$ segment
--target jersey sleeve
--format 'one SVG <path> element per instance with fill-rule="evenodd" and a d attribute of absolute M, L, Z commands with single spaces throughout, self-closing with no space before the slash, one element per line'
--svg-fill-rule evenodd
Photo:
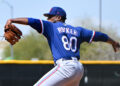
<path fill-rule="evenodd" d="M 109 38 L 107 34 L 100 32 L 96 31 L 95 34 L 94 39 L 93 37 L 93 41 L 99 41 L 106 42 L 108 39 Z"/>
<path fill-rule="evenodd" d="M 48 38 L 53 36 L 54 31 L 53 24 L 52 22 L 46 21 L 44 19 L 43 24 L 44 28 L 43 35 Z"/>
<path fill-rule="evenodd" d="M 95 35 L 95 31 L 86 29 L 85 28 L 81 28 L 81 34 L 82 42 L 86 42 L 91 43 Z"/>
<path fill-rule="evenodd" d="M 28 25 L 29 25 L 40 33 L 43 33 L 44 28 L 43 25 L 43 21 L 39 19 L 32 18 L 28 18 Z"/>
<path fill-rule="evenodd" d="M 32 18 L 28 18 L 28 25 L 29 25 L 36 30 L 38 31 L 36 32 L 42 33 L 45 37 L 49 39 L 51 35 L 52 38 L 52 36 L 54 31 L 53 30 L 53 23 L 52 23 L 48 21 L 38 19 Z"/>
<path fill-rule="evenodd" d="M 82 35 L 82 41 L 85 42 L 91 43 L 93 41 L 97 41 L 95 42 L 99 41 L 106 42 L 108 39 L 109 38 L 107 34 L 101 32 L 90 30 L 83 28 L 82 29 L 81 33 Z"/>

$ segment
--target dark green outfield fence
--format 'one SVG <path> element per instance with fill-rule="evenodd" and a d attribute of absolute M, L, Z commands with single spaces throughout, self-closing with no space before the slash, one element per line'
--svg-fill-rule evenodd
<path fill-rule="evenodd" d="M 53 61 L 18 61 L 12 60 L 14 61 L 0 61 L 0 86 L 33 86 L 34 83 L 36 83 L 36 81 L 52 68 L 54 67 L 53 65 Z M 80 86 L 120 86 L 120 61 L 80 61 L 83 63 L 85 71 L 83 79 L 82 78 L 81 82 Z"/>

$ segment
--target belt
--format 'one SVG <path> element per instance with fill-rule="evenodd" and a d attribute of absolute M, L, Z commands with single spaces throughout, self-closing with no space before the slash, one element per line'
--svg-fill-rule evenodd
<path fill-rule="evenodd" d="M 77 61 L 78 61 L 78 58 L 76 57 L 71 57 L 70 59 L 62 58 L 58 59 L 55 63 L 55 65 L 56 65 L 61 62 L 64 61 L 70 60 Z"/>
<path fill-rule="evenodd" d="M 60 58 L 64 61 L 65 60 L 78 60 L 78 58 L 76 57 L 72 57 L 68 59 L 64 58 Z"/>

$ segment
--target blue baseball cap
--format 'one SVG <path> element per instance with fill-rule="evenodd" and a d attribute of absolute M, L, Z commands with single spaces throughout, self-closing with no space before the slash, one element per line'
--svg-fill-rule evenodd
<path fill-rule="evenodd" d="M 47 17 L 51 15 L 56 15 L 64 17 L 66 20 L 66 14 L 65 10 L 59 7 L 55 7 L 51 8 L 52 9 L 48 12 L 50 13 L 46 13 L 43 15 Z"/>

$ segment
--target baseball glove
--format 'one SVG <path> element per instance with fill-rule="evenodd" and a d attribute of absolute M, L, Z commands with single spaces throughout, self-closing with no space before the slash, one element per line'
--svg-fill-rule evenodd
<path fill-rule="evenodd" d="M 12 45 L 13 45 L 21 39 L 22 33 L 15 25 L 11 24 L 11 25 L 6 26 L 4 31 L 5 33 L 4 34 L 5 40 L 6 40 Z"/>

